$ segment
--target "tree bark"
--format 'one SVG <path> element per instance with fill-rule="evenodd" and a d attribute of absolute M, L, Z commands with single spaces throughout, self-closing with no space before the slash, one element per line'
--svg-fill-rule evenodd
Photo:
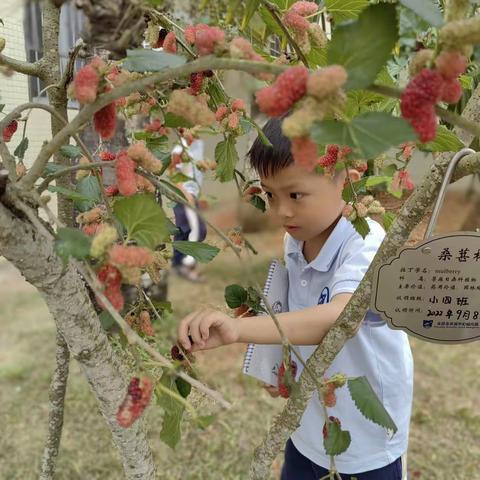
<path fill-rule="evenodd" d="M 72 357 L 78 361 L 98 402 L 99 409 L 112 433 L 114 443 L 119 449 L 127 479 L 155 479 L 155 468 L 152 455 L 140 420 L 126 430 L 116 423 L 116 412 L 126 392 L 127 383 L 125 373 L 121 371 L 120 362 L 114 353 L 106 335 L 101 326 L 88 295 L 84 283 L 74 267 L 70 264 L 64 265 L 61 259 L 55 254 L 53 240 L 44 236 L 26 220 L 19 217 L 8 208 L 6 201 L 0 204 L 0 252 L 14 265 L 18 268 L 27 281 L 36 287 L 44 299 L 54 319 L 58 332 L 65 340 Z M 48 264 L 49 275 L 45 275 L 45 269 Z M 3 200 L 9 196 L 9 188 Z"/>

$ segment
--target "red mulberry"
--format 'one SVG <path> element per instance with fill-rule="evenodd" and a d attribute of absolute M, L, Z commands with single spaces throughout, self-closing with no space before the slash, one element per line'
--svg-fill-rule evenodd
<path fill-rule="evenodd" d="M 338 145 L 334 144 L 327 146 L 327 150 L 326 154 L 320 157 L 318 161 L 318 163 L 321 167 L 326 168 L 334 166 L 337 162 L 340 149 Z"/>
<path fill-rule="evenodd" d="M 127 395 L 120 406 L 116 416 L 119 425 L 126 428 L 131 426 L 141 415 L 149 403 L 150 402 L 153 390 L 153 385 L 150 379 L 146 377 L 140 379 L 134 376 L 131 380 L 127 390 Z"/>
<path fill-rule="evenodd" d="M 117 311 L 120 311 L 124 305 L 124 299 L 120 289 L 122 276 L 118 269 L 111 265 L 105 264 L 100 270 L 97 275 L 98 279 L 104 286 L 103 294 Z M 105 305 L 98 297 L 97 300 L 100 306 L 105 310 Z"/>
<path fill-rule="evenodd" d="M 450 80 L 446 80 L 442 92 L 441 100 L 451 104 L 455 104 L 462 98 L 463 92 L 462 87 L 458 79 L 456 78 Z"/>
<path fill-rule="evenodd" d="M 115 160 L 116 156 L 116 154 L 110 151 L 106 150 L 100 153 L 99 158 L 103 161 L 111 161 Z"/>
<path fill-rule="evenodd" d="M 13 135 L 16 131 L 18 127 L 18 121 L 14 120 L 8 124 L 3 130 L 3 141 L 6 142 L 10 142 L 11 139 Z"/>
<path fill-rule="evenodd" d="M 123 152 L 118 155 L 116 166 L 116 176 L 118 189 L 120 193 L 124 196 L 130 196 L 135 194 L 137 190 L 136 180 L 135 173 L 136 163 L 130 158 L 126 152 Z"/>
<path fill-rule="evenodd" d="M 278 388 L 280 395 L 284 398 L 288 398 L 290 394 L 290 387 L 284 383 L 285 375 L 286 372 L 285 363 L 282 363 L 279 369 L 278 376 Z M 297 363 L 290 359 L 290 367 L 291 375 L 294 380 L 297 370 Z"/>
<path fill-rule="evenodd" d="M 202 89 L 203 84 L 204 76 L 203 72 L 195 72 L 190 75 L 190 92 L 192 95 L 196 95 L 200 93 Z"/>
<path fill-rule="evenodd" d="M 318 162 L 318 152 L 317 145 L 308 137 L 297 137 L 292 139 L 291 146 L 291 150 L 295 163 L 305 168 L 310 171 L 313 171 L 315 167 Z"/>
<path fill-rule="evenodd" d="M 114 102 L 112 102 L 101 109 L 94 114 L 94 127 L 96 131 L 100 136 L 104 140 L 108 140 L 114 137 L 116 127 L 116 106 Z"/>

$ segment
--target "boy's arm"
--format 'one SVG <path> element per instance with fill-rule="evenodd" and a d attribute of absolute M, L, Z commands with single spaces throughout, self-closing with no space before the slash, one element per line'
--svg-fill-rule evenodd
<path fill-rule="evenodd" d="M 180 322 L 178 329 L 178 339 L 185 349 L 193 351 L 210 349 L 236 342 L 244 343 L 281 344 L 281 337 L 272 319 L 268 315 L 240 318 L 233 318 L 217 310 L 205 310 L 191 313 Z M 297 345 L 318 345 L 335 321 L 339 316 L 351 297 L 351 293 L 342 293 L 333 297 L 330 303 L 295 311 L 278 314 L 277 318 L 285 334 L 290 342 Z"/>

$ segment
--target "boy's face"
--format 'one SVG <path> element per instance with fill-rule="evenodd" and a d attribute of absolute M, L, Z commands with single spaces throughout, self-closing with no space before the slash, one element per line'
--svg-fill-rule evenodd
<path fill-rule="evenodd" d="M 321 234 L 337 219 L 345 205 L 341 195 L 346 175 L 344 171 L 339 172 L 334 178 L 311 172 L 295 164 L 292 164 L 280 170 L 273 175 L 266 177 L 261 176 L 261 185 L 267 197 L 271 213 L 277 217 L 287 232 L 297 240 L 308 241 L 313 239 Z"/>

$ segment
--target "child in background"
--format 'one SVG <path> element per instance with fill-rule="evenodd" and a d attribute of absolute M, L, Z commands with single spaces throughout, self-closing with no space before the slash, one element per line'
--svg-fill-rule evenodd
<path fill-rule="evenodd" d="M 376 221 L 367 219 L 371 231 L 364 240 L 341 214 L 345 204 L 341 196 L 347 174 L 343 169 L 331 177 L 310 172 L 293 162 L 290 140 L 281 132 L 281 119 L 270 119 L 263 130 L 273 147 L 267 147 L 258 137 L 250 150 L 250 163 L 260 176 L 261 184 L 268 199 L 270 212 L 280 218 L 285 230 L 285 261 L 289 277 L 288 312 L 278 314 L 278 319 L 290 343 L 297 345 L 305 361 L 311 355 L 343 310 L 365 274 L 386 233 Z M 391 329 L 370 311 L 354 337 L 348 340 L 327 371 L 327 377 L 339 372 L 351 377 L 365 376 L 398 427 L 396 434 L 392 437 L 381 427 L 365 419 L 355 406 L 346 388 L 338 389 L 336 406 L 328 408 L 328 414 L 340 418 L 343 428 L 351 433 L 351 443 L 348 449 L 336 458 L 336 466 L 343 480 L 400 480 L 406 476 L 406 466 L 403 457 L 407 450 L 413 388 L 413 362 L 407 335 L 401 331 Z M 190 313 L 178 325 L 178 339 L 185 349 L 192 351 L 204 350 L 235 343 L 281 344 L 281 339 L 273 320 L 267 315 L 239 318 L 232 318 L 221 311 L 203 310 Z M 328 473 L 330 459 L 324 450 L 322 432 L 325 420 L 318 394 L 314 393 L 302 417 L 300 425 L 287 442 L 281 480 L 317 480 Z M 348 170 L 352 182 L 359 180 L 362 174 L 353 168 Z M 268 390 L 275 395 L 275 387 L 269 385 Z M 296 379 L 303 368 L 299 363 Z"/>

